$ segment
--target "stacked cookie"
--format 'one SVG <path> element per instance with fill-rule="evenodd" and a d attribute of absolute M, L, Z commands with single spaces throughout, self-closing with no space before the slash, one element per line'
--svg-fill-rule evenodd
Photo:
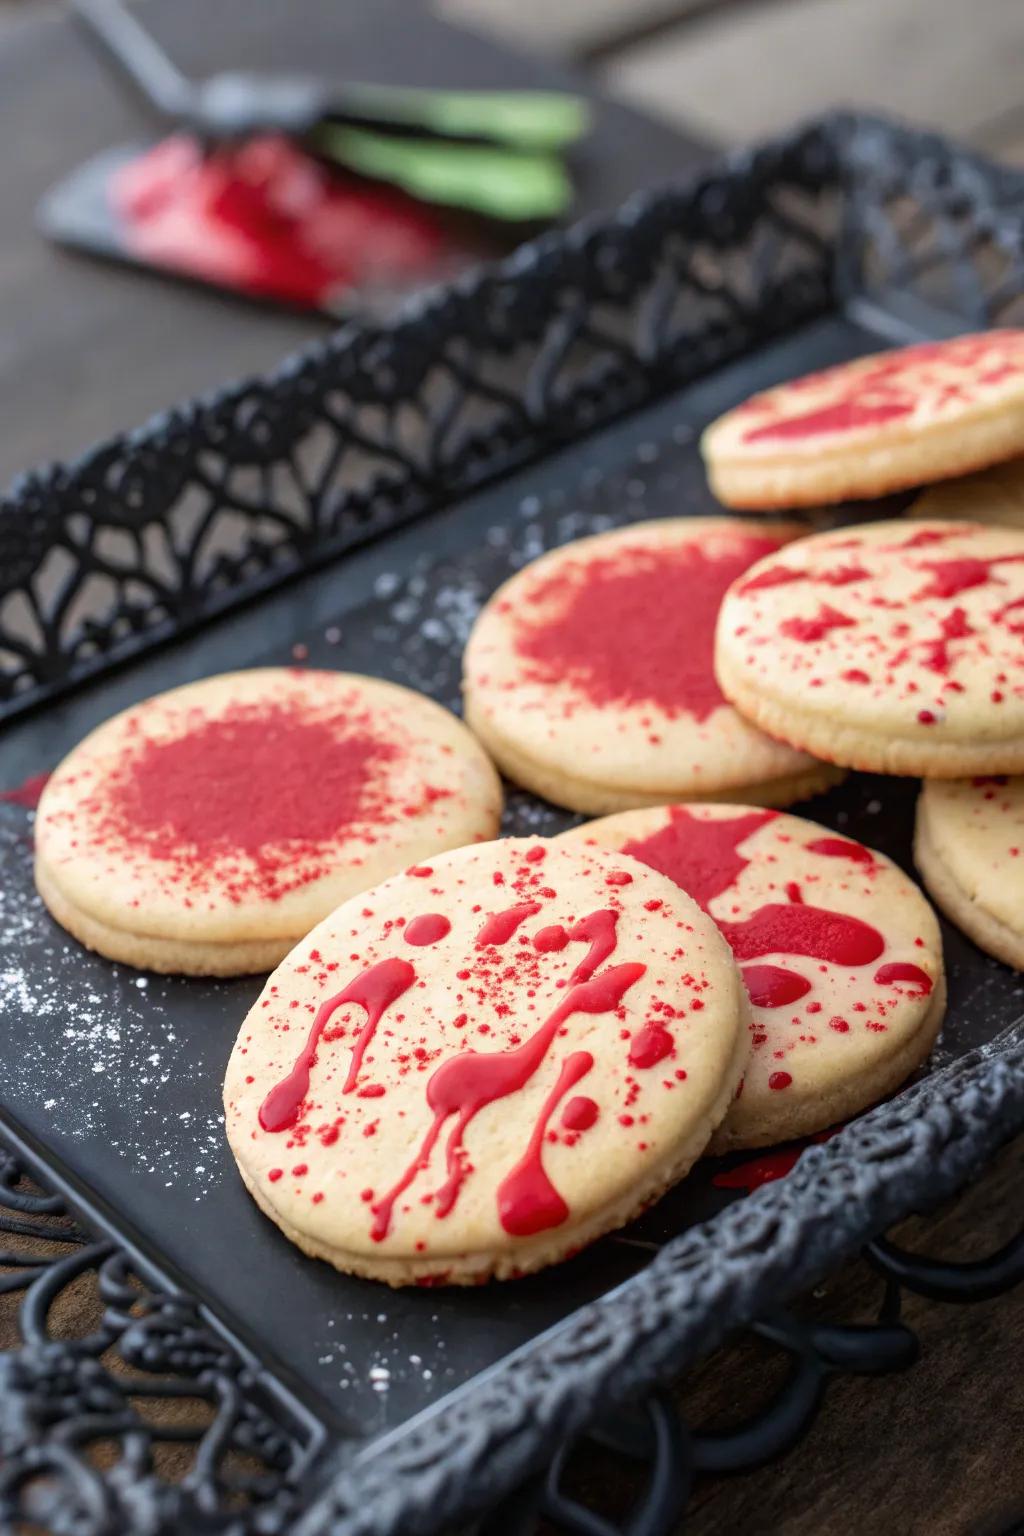
<path fill-rule="evenodd" d="M 1024 515 L 1018 519 L 1024 450 L 1024 333 L 998 332 L 863 360 L 759 395 L 709 428 L 704 443 L 711 482 L 725 504 L 751 511 L 796 509 L 974 471 L 959 489 L 933 490 L 923 516 L 811 533 L 798 522 L 687 517 L 630 526 L 547 554 L 504 584 L 481 612 L 463 658 L 466 725 L 413 692 L 353 675 L 268 669 L 209 680 L 153 699 L 98 728 L 52 775 L 37 817 L 36 883 L 53 914 L 86 945 L 125 963 L 195 975 L 274 970 L 239 1031 L 225 1077 L 226 1131 L 244 1182 L 259 1205 L 304 1251 L 388 1284 L 474 1283 L 546 1266 L 630 1219 L 707 1153 L 762 1146 L 825 1130 L 895 1090 L 928 1055 L 943 1020 L 945 985 L 939 924 L 918 887 L 884 855 L 781 809 L 829 787 L 853 768 L 921 776 L 918 864 L 938 903 L 990 952 L 1016 964 L 1024 950 L 1024 793 L 1010 776 L 1024 768 Z M 592 820 L 554 839 L 497 839 L 502 790 L 492 761 L 514 782 Z"/>

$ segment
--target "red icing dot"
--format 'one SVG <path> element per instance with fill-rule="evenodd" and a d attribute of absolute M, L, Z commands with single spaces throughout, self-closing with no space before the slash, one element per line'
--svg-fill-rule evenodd
<path fill-rule="evenodd" d="M 805 845 L 808 851 L 824 856 L 845 858 L 855 862 L 874 864 L 874 857 L 871 851 L 863 845 L 843 839 L 831 837 L 825 837 L 812 841 Z"/>
<path fill-rule="evenodd" d="M 277 1182 L 283 1175 L 283 1169 L 276 1167 L 269 1170 L 267 1177 L 270 1182 Z"/>
<path fill-rule="evenodd" d="M 567 1102 L 562 1112 L 561 1121 L 564 1128 L 571 1131 L 580 1132 L 590 1128 L 598 1120 L 599 1108 L 594 1100 L 585 1096 L 575 1096 Z"/>
<path fill-rule="evenodd" d="M 556 952 L 565 948 L 569 941 L 568 935 L 563 925 L 553 925 L 541 929 L 535 934 L 532 941 L 535 948 L 542 953 Z"/>
<path fill-rule="evenodd" d="M 648 1022 L 632 1036 L 628 1056 L 629 1064 L 642 1069 L 653 1067 L 671 1053 L 674 1047 L 673 1037 L 664 1027 L 655 1022 Z"/>
<path fill-rule="evenodd" d="M 904 982 L 919 989 L 916 995 L 927 995 L 932 991 L 933 985 L 931 977 L 921 968 L 911 963 L 901 962 L 892 962 L 879 968 L 874 975 L 874 981 L 881 986 Z"/>
<path fill-rule="evenodd" d="M 526 852 L 525 857 L 527 862 L 534 863 L 542 861 L 546 856 L 547 849 L 540 845 L 535 845 Z"/>
<path fill-rule="evenodd" d="M 767 964 L 744 966 L 742 974 L 751 1002 L 756 1007 L 771 1009 L 790 1004 L 798 1000 L 809 992 L 812 984 L 804 977 L 785 968 Z"/>
<path fill-rule="evenodd" d="M 780 633 L 785 636 L 802 642 L 814 642 L 822 639 L 834 629 L 855 626 L 857 621 L 828 604 L 821 604 L 817 615 L 810 617 L 793 617 L 783 620 L 779 627 Z"/>
<path fill-rule="evenodd" d="M 937 717 L 933 711 L 927 708 L 923 708 L 917 712 L 917 721 L 923 725 L 931 725 L 937 723 Z"/>
<path fill-rule="evenodd" d="M 775 1071 L 768 1077 L 768 1084 L 769 1088 L 776 1091 L 780 1091 L 789 1087 L 792 1082 L 792 1077 L 787 1071 Z"/>
<path fill-rule="evenodd" d="M 605 879 L 605 883 L 611 886 L 623 887 L 633 882 L 633 876 L 625 871 L 613 871 L 606 875 Z"/>
<path fill-rule="evenodd" d="M 448 918 L 440 914 L 423 914 L 414 918 L 404 928 L 404 939 L 410 944 L 416 946 L 426 946 L 437 942 L 450 932 L 451 924 Z"/>

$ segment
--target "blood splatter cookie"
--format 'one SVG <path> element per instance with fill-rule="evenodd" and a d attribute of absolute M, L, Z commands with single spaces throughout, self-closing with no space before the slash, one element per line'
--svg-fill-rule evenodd
<path fill-rule="evenodd" d="M 926 783 L 918 801 L 914 857 L 930 892 L 944 913 L 986 952 L 1019 969 L 1024 969 L 1024 779 L 985 775 L 974 779 Z"/>
<path fill-rule="evenodd" d="M 1024 531 L 968 524 L 889 521 L 816 535 L 759 564 L 737 582 L 723 601 L 717 637 L 716 672 L 724 693 L 753 723 L 777 738 L 846 767 L 941 778 L 1024 769 Z"/>
<path fill-rule="evenodd" d="M 431 853 L 495 835 L 502 803 L 497 775 L 467 730 L 442 708 L 404 688 L 349 674 L 265 668 L 220 676 L 159 695 L 106 722 L 83 741 L 50 776 L 36 820 L 36 878 L 40 893 L 56 919 L 86 945 L 111 958 L 148 969 L 193 974 L 230 975 L 269 969 L 337 903 Z"/>
<path fill-rule="evenodd" d="M 754 510 L 811 506 L 854 498 L 869 498 L 981 468 L 1024 452 L 1024 330 L 996 330 L 877 354 L 800 378 L 758 394 L 714 422 L 706 431 L 701 444 L 713 490 L 726 505 Z"/>
<path fill-rule="evenodd" d="M 713 636 L 721 598 L 730 584 L 757 560 L 776 553 L 798 531 L 789 525 L 754 529 L 729 519 L 682 519 L 637 525 L 577 542 L 537 560 L 502 586 L 484 609 L 470 637 L 463 668 L 467 721 L 509 777 L 558 804 L 591 813 L 661 802 L 670 797 L 709 798 L 743 794 L 762 803 L 783 804 L 813 793 L 835 777 L 824 765 L 764 737 L 727 705 L 713 676 Z"/>
<path fill-rule="evenodd" d="M 408 871 L 331 913 L 278 967 L 240 1029 L 225 1081 L 226 1127 L 242 1176 L 260 1206 L 300 1248 L 343 1269 L 392 1283 L 463 1283 L 510 1277 L 555 1261 L 629 1219 L 687 1171 L 733 1100 L 746 1055 L 746 1001 L 735 963 L 714 925 L 667 877 L 615 854 L 523 839 L 461 849 Z"/>
<path fill-rule="evenodd" d="M 1024 528 L 1024 457 L 1020 457 L 967 476 L 931 487 L 915 500 L 908 510 L 911 517 L 925 520 L 938 518 L 985 523 Z"/>
<path fill-rule="evenodd" d="M 558 843 L 616 849 L 669 876 L 710 913 L 733 949 L 752 1003 L 751 1050 L 741 1092 L 710 1144 L 713 1152 L 768 1145 L 819 1131 L 856 1113 L 897 1088 L 928 1055 L 943 1019 L 945 992 L 940 933 L 934 914 L 916 886 L 884 856 L 802 818 L 738 806 L 672 806 L 624 813 L 563 834 Z"/>

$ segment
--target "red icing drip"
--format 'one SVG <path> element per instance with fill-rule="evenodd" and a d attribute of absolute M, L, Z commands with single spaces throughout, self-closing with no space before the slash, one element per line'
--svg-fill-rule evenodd
<path fill-rule="evenodd" d="M 388 959 L 369 967 L 352 980 L 343 991 L 324 1001 L 316 1013 L 307 1041 L 288 1076 L 268 1092 L 260 1107 L 259 1122 L 264 1131 L 274 1133 L 286 1130 L 297 1122 L 302 1105 L 309 1091 L 310 1071 L 315 1059 L 320 1038 L 332 1014 L 344 1004 L 356 1004 L 366 1011 L 366 1022 L 353 1047 L 349 1072 L 342 1091 L 348 1094 L 355 1086 L 362 1059 L 382 1015 L 416 980 L 416 972 L 406 960 Z"/>
<path fill-rule="evenodd" d="M 440 914 L 423 914 L 412 919 L 404 928 L 404 937 L 407 942 L 415 946 L 426 946 L 436 943 L 450 932 L 451 924 L 448 918 Z"/>
<path fill-rule="evenodd" d="M 599 1116 L 599 1108 L 594 1100 L 586 1096 L 576 1096 L 569 1100 L 564 1107 L 561 1118 L 562 1127 L 572 1132 L 581 1132 L 593 1127 Z"/>
<path fill-rule="evenodd" d="M 512 937 L 521 923 L 540 910 L 540 903 L 533 901 L 527 901 L 489 916 L 479 930 L 476 941 L 477 947 L 482 947 L 505 944 Z"/>
<path fill-rule="evenodd" d="M 569 683 L 597 706 L 652 703 L 673 717 L 686 713 L 702 721 L 725 703 L 713 672 L 714 631 L 721 602 L 728 587 L 754 563 L 778 548 L 778 540 L 754 535 L 738 535 L 729 551 L 714 554 L 694 544 L 650 550 L 639 547 L 622 549 L 618 554 L 562 570 L 533 588 L 526 609 L 544 605 L 545 616 L 519 612 L 515 645 L 533 678 L 546 683 Z"/>
<path fill-rule="evenodd" d="M 933 981 L 924 970 L 914 964 L 905 962 L 894 962 L 881 966 L 874 976 L 874 982 L 880 985 L 888 985 L 904 981 L 921 989 L 916 995 L 925 996 L 929 995 L 933 988 Z"/>
<path fill-rule="evenodd" d="M 542 1106 L 523 1157 L 502 1181 L 497 1192 L 499 1218 L 504 1229 L 514 1236 L 525 1237 L 559 1225 L 568 1218 L 569 1208 L 544 1170 L 542 1158 L 543 1139 L 549 1120 L 563 1097 L 593 1067 L 593 1056 L 586 1050 L 568 1056 L 553 1088 Z"/>
<path fill-rule="evenodd" d="M 874 856 L 871 850 L 860 844 L 836 837 L 824 837 L 812 841 L 805 845 L 807 851 L 825 856 L 845 858 L 854 862 L 874 864 Z"/>
<path fill-rule="evenodd" d="M 652 1067 L 670 1055 L 674 1047 L 673 1037 L 663 1026 L 655 1022 L 648 1022 L 632 1036 L 628 1056 L 630 1065 L 643 1069 Z"/>
<path fill-rule="evenodd" d="M 26 778 L 20 785 L 5 791 L 0 791 L 0 802 L 15 804 L 27 809 L 35 809 L 38 805 L 41 796 L 50 776 L 49 772 L 41 772 Z"/>
<path fill-rule="evenodd" d="M 468 1170 L 463 1140 L 469 1123 L 485 1107 L 525 1087 L 541 1064 L 564 1021 L 575 1012 L 598 1014 L 615 1011 L 626 992 L 646 971 L 644 964 L 628 963 L 615 966 L 594 977 L 593 973 L 615 946 L 615 912 L 596 912 L 570 928 L 569 938 L 591 943 L 590 952 L 572 976 L 563 999 L 537 1031 L 520 1046 L 491 1054 L 468 1050 L 444 1062 L 436 1069 L 427 1086 L 427 1103 L 435 1116 L 418 1152 L 396 1184 L 373 1207 L 372 1240 L 381 1242 L 389 1231 L 395 1203 L 429 1161 L 444 1124 L 451 1116 L 456 1118 L 446 1146 L 446 1180 L 436 1194 L 434 1205 L 437 1217 L 445 1217 L 453 1207 Z"/>
<path fill-rule="evenodd" d="M 262 137 L 207 153 L 198 142 L 178 134 L 129 163 L 112 178 L 109 192 L 129 250 L 150 261 L 243 291 L 308 306 L 324 304 L 371 277 L 378 284 L 408 283 L 434 274 L 448 244 L 436 215 L 396 191 L 344 177 L 327 169 L 284 138 Z"/>
<path fill-rule="evenodd" d="M 719 927 L 730 944 L 737 959 L 744 960 L 775 953 L 798 955 L 851 967 L 868 964 L 882 954 L 886 943 L 881 934 L 862 920 L 832 911 L 807 905 L 788 905 L 771 903 L 759 908 L 747 919 L 735 922 L 719 921 Z"/>
<path fill-rule="evenodd" d="M 828 604 L 821 604 L 817 615 L 810 617 L 793 617 L 783 620 L 779 627 L 780 633 L 787 637 L 804 642 L 814 642 L 822 639 L 835 628 L 854 627 L 858 622 Z"/>
<path fill-rule="evenodd" d="M 732 819 L 701 818 L 681 807 L 671 807 L 666 825 L 645 838 L 626 842 L 621 850 L 670 878 L 706 910 L 713 899 L 732 886 L 749 862 L 738 853 L 739 846 L 756 831 L 774 818 L 776 813 L 769 810 L 756 810 Z"/>
<path fill-rule="evenodd" d="M 781 565 L 772 565 L 740 584 L 737 590 L 740 595 L 756 591 L 770 589 L 780 586 L 808 580 L 808 572 Z"/>
<path fill-rule="evenodd" d="M 382 770 L 399 756 L 399 747 L 376 736 L 361 721 L 311 719 L 300 705 L 239 704 L 213 719 L 188 717 L 182 734 L 163 741 L 131 737 L 124 760 L 88 803 L 97 813 L 97 835 L 105 842 L 138 847 L 148 858 L 179 864 L 187 880 L 199 883 L 212 873 L 233 902 L 253 895 L 274 900 L 323 874 L 322 849 L 348 830 L 391 822 L 402 811 L 389 800 Z"/>
<path fill-rule="evenodd" d="M 812 983 L 803 976 L 784 968 L 768 964 L 745 966 L 741 973 L 751 1001 L 755 1007 L 770 1008 L 780 1007 L 797 1001 L 811 990 Z"/>

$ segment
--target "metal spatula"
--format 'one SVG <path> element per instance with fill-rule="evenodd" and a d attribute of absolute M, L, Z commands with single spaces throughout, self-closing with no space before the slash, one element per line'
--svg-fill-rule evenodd
<path fill-rule="evenodd" d="M 587 102 L 568 93 L 526 91 L 506 92 L 439 91 L 360 84 L 328 85 L 309 76 L 230 71 L 194 81 L 183 74 L 121 0 L 72 0 L 76 14 L 148 104 L 169 125 L 181 126 L 210 141 L 238 139 L 261 133 L 280 133 L 301 139 L 326 122 L 406 138 L 426 138 L 460 144 L 502 146 L 522 152 L 553 153 L 580 137 L 588 126 Z"/>

